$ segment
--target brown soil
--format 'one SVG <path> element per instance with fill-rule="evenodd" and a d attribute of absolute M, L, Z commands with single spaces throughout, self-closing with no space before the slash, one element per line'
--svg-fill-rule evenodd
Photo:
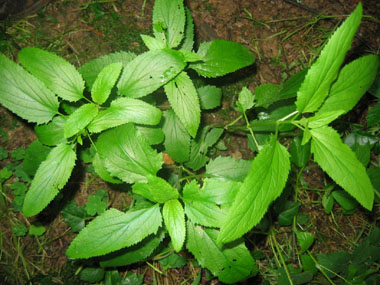
<path fill-rule="evenodd" d="M 256 55 L 255 65 L 238 73 L 239 77 L 226 78 L 225 83 L 214 81 L 224 89 L 223 107 L 213 112 L 207 112 L 203 119 L 207 123 L 226 124 L 234 120 L 238 115 L 234 108 L 237 94 L 243 86 L 248 86 L 253 92 L 257 85 L 264 83 L 279 83 L 311 63 L 335 26 L 348 14 L 352 12 L 358 1 L 328 0 L 315 1 L 261 0 L 192 0 L 187 2 L 194 19 L 198 43 L 218 38 L 235 41 L 244 44 Z M 145 50 L 139 33 L 150 34 L 153 0 L 145 0 L 116 0 L 103 4 L 93 4 L 88 0 L 54 0 L 37 14 L 6 24 L 9 41 L 7 54 L 16 60 L 18 48 L 34 45 L 50 50 L 64 57 L 76 66 L 80 66 L 89 60 L 119 50 L 130 50 L 139 53 Z M 2 233 L 0 243 L 7 253 L 17 256 L 15 260 L 3 253 L 0 257 L 0 284 L 26 284 L 26 269 L 30 277 L 40 275 L 51 275 L 57 284 L 69 284 L 63 277 L 74 273 L 77 268 L 68 266 L 65 251 L 74 236 L 60 214 L 53 217 L 43 217 L 48 230 L 42 238 L 23 237 L 19 238 L 12 236 L 10 220 L 17 220 L 27 225 L 28 221 L 20 215 L 7 210 L 0 217 Z M 319 192 L 302 190 L 299 198 L 304 204 L 302 211 L 308 214 L 312 222 L 311 232 L 317 235 L 313 250 L 320 252 L 353 248 L 348 241 L 354 240 L 362 230 L 367 231 L 370 218 L 365 211 L 356 211 L 354 215 L 343 215 L 337 206 L 335 210 L 335 220 L 324 212 L 320 204 L 312 201 L 322 201 Z M 368 0 L 363 3 L 365 17 L 360 27 L 359 38 L 355 39 L 349 58 L 354 58 L 369 51 L 379 54 L 380 40 L 380 11 L 377 0 Z M 1 129 L 8 133 L 9 139 L 1 141 L 1 146 L 9 151 L 27 146 L 36 138 L 32 126 L 19 121 L 9 112 L 0 107 Z M 82 206 L 87 200 L 87 196 L 100 188 L 109 190 L 112 206 L 120 208 L 128 202 L 128 194 L 113 191 L 107 184 L 89 174 L 79 175 L 80 180 L 71 179 L 70 194 Z M 154 279 L 163 284 L 179 284 L 185 280 L 190 284 L 197 275 L 199 269 L 192 266 L 166 271 L 166 278 L 142 263 L 141 267 L 131 267 L 132 271 L 145 274 L 145 284 L 152 284 Z M 228 135 L 224 138 L 229 149 L 219 154 L 248 159 L 253 157 L 245 138 L 239 135 Z M 311 167 L 303 176 L 309 188 L 323 189 L 326 176 L 317 168 Z M 254 249 L 261 249 L 270 259 L 272 255 L 268 243 L 253 244 Z M 279 236 L 279 241 L 288 239 L 290 235 L 286 233 Z M 25 264 L 17 251 L 24 253 Z M 41 251 L 37 239 L 44 245 Z M 160 267 L 159 263 L 154 262 L 154 266 Z M 359 120 L 363 114 L 356 114 Z M 10 193 L 8 204 L 13 197 Z M 321 15 L 332 17 L 323 19 Z M 264 261 L 260 266 L 267 266 Z M 218 284 L 214 279 L 211 284 Z M 207 282 L 204 277 L 202 284 Z"/>

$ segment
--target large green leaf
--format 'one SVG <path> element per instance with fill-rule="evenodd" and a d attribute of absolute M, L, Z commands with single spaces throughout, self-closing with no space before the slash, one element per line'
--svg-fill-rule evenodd
<path fill-rule="evenodd" d="M 244 181 L 230 209 L 224 224 L 222 225 L 220 234 L 218 237 L 218 242 L 226 243 L 234 240 L 240 237 L 247 232 L 254 226 L 258 224 L 268 209 L 269 205 L 281 194 L 285 186 L 290 168 L 289 152 L 277 141 L 275 137 L 272 137 L 270 142 L 260 151 L 253 161 L 250 172 Z"/>
<path fill-rule="evenodd" d="M 88 126 L 89 131 L 96 133 L 117 126 L 131 122 L 134 123 L 150 125 L 155 125 L 159 123 L 161 118 L 161 111 L 157 108 L 141 100 L 129 98 L 119 98 L 111 102 L 110 107 L 104 110 L 99 112 L 92 122 Z"/>
<path fill-rule="evenodd" d="M 79 71 L 82 75 L 85 80 L 89 90 L 91 90 L 94 83 L 98 75 L 102 69 L 111 64 L 121 62 L 124 68 L 126 67 L 128 63 L 134 59 L 136 55 L 130 52 L 126 52 L 122 51 L 123 52 L 118 52 L 109 54 L 92 60 L 88 62 L 79 68 Z"/>
<path fill-rule="evenodd" d="M 179 162 L 184 162 L 189 159 L 190 149 L 190 136 L 181 122 L 175 114 L 173 110 L 169 110 L 164 113 L 164 121 L 162 129 L 165 135 L 165 139 L 164 144 L 166 151 L 174 161 Z"/>
<path fill-rule="evenodd" d="M 195 181 L 185 185 L 183 193 L 183 199 L 185 203 L 185 212 L 188 218 L 195 224 L 211 227 L 220 227 L 226 216 L 226 212 L 221 209 L 216 203 L 206 197 L 203 190 L 201 191 Z"/>
<path fill-rule="evenodd" d="M 234 199 L 240 187 L 241 183 L 232 181 L 226 181 L 214 179 L 206 179 L 201 190 L 195 181 L 185 185 L 183 192 L 183 199 L 185 203 L 185 212 L 191 221 L 196 224 L 212 227 L 220 227 L 226 217 L 226 211 L 224 211 L 222 207 L 224 206 L 228 208 Z"/>
<path fill-rule="evenodd" d="M 142 196 L 154 202 L 160 203 L 164 203 L 169 200 L 177 199 L 179 195 L 178 191 L 174 188 L 167 182 L 163 179 L 157 176 L 147 175 L 146 178 L 148 182 L 146 183 L 138 183 L 134 184 L 132 188 L 133 192 Z"/>
<path fill-rule="evenodd" d="M 346 52 L 349 50 L 353 38 L 360 23 L 362 14 L 362 6 L 360 2 L 356 9 L 336 31 L 329 40 L 317 60 L 308 71 L 304 81 L 297 94 L 297 99 L 296 103 L 297 109 L 301 112 L 312 112 L 318 109 L 324 100 L 328 95 L 331 85 L 335 80 L 338 74 L 340 67 L 344 60 Z"/>
<path fill-rule="evenodd" d="M 166 49 L 162 49 L 160 50 L 155 50 L 149 51 L 140 55 L 133 60 L 125 67 L 123 72 L 117 85 L 120 95 L 124 95 L 131 98 L 137 98 L 145 96 L 151 93 L 174 78 L 179 73 L 183 70 L 186 64 L 182 55 L 179 51 Z"/>
<path fill-rule="evenodd" d="M 108 98 L 110 94 L 112 89 L 116 82 L 119 76 L 122 69 L 122 65 L 121 61 L 116 63 L 113 63 L 109 65 L 102 69 L 102 70 L 97 77 L 93 85 L 91 90 L 91 94 L 93 101 L 99 104 L 103 104 Z"/>
<path fill-rule="evenodd" d="M 165 85 L 165 92 L 168 98 L 169 102 L 176 114 L 187 130 L 192 137 L 195 137 L 200 123 L 200 108 L 199 99 L 195 88 L 191 80 L 185 72 L 181 72 L 176 78 Z"/>
<path fill-rule="evenodd" d="M 169 48 L 174 48 L 178 46 L 181 42 L 184 36 L 185 24 L 185 20 L 186 20 L 184 7 L 183 0 L 156 0 L 154 5 L 153 14 L 153 25 L 158 25 L 162 28 L 165 33 L 167 44 Z"/>
<path fill-rule="evenodd" d="M 50 123 L 43 125 L 39 125 L 35 126 L 35 131 L 40 142 L 44 144 L 49 146 L 53 146 L 57 145 L 61 143 L 66 143 L 67 141 L 64 135 L 64 127 L 67 120 L 67 117 L 61 116 L 57 116 L 53 118 L 53 119 Z"/>
<path fill-rule="evenodd" d="M 199 63 L 193 63 L 189 66 L 196 71 L 200 75 L 206 77 L 219 77 L 250 65 L 254 63 L 255 59 L 252 53 L 245 47 L 238 43 L 224 40 L 214 40 L 214 41 L 203 43 L 199 46 L 198 54 L 202 57 L 203 61 Z"/>
<path fill-rule="evenodd" d="M 162 165 L 162 156 L 152 149 L 142 136 L 138 134 L 133 124 L 129 123 L 103 133 L 100 135 L 96 144 L 101 159 L 104 163 L 105 167 L 109 171 L 111 175 L 115 176 L 128 183 L 143 182 L 143 183 L 147 182 L 146 176 L 150 174 L 155 175 Z"/>
<path fill-rule="evenodd" d="M 110 254 L 105 256 L 101 258 L 100 265 L 103 267 L 111 267 L 124 266 L 138 262 L 150 256 L 152 253 L 159 245 L 165 236 L 165 233 L 161 228 L 156 235 L 151 235 L 146 238 L 141 242 L 135 245 Z"/>
<path fill-rule="evenodd" d="M 28 47 L 21 50 L 18 54 L 19 62 L 30 72 L 44 83 L 48 88 L 54 92 L 60 97 L 68 101 L 77 101 L 83 98 L 84 82 L 80 74 L 73 65 L 72 65 L 64 59 L 50 52 L 34 47 Z"/>
<path fill-rule="evenodd" d="M 336 82 L 332 86 L 329 96 L 320 109 L 317 114 L 333 111 L 343 110 L 345 113 L 351 110 L 365 93 L 371 86 L 376 76 L 379 65 L 379 57 L 376 55 L 369 55 L 360 58 L 344 66 L 340 72 Z"/>
<path fill-rule="evenodd" d="M 206 166 L 206 174 L 215 177 L 225 180 L 229 180 L 238 181 L 242 182 L 248 174 L 251 168 L 251 161 L 243 160 L 236 160 L 231 157 L 223 157 L 219 156 L 209 162 Z"/>
<path fill-rule="evenodd" d="M 154 145 L 161 144 L 164 140 L 165 136 L 164 133 L 160 127 L 156 126 L 150 126 L 136 125 L 136 128 L 139 134 L 141 134 L 150 145 Z"/>
<path fill-rule="evenodd" d="M 165 225 L 169 233 L 174 250 L 178 252 L 182 249 L 183 244 L 185 240 L 186 231 L 185 222 L 184 212 L 183 208 L 181 204 L 178 200 L 170 200 L 164 203 L 162 216 L 163 215 Z"/>
<path fill-rule="evenodd" d="M 49 203 L 58 193 L 60 189 L 62 189 L 67 182 L 75 165 L 76 155 L 71 145 L 61 144 L 52 149 L 45 161 L 41 163 L 37 171 L 29 189 L 25 197 L 23 208 L 23 212 L 24 216 L 29 217 L 37 214 L 45 208 Z"/>
<path fill-rule="evenodd" d="M 314 159 L 331 178 L 359 202 L 364 207 L 369 210 L 372 209 L 374 197 L 374 191 L 369 178 L 362 164 L 358 160 L 353 152 L 348 145 L 345 145 L 341 140 L 338 133 L 333 129 L 327 126 L 325 127 L 309 130 L 312 136 L 311 147 L 311 151 L 314 155 Z"/>
<path fill-rule="evenodd" d="M 48 122 L 58 113 L 59 104 L 56 97 L 42 82 L 38 80 L 18 65 L 10 60 L 2 54 L 0 54 L 0 103 L 14 113 L 26 120 L 40 124 Z"/>
<path fill-rule="evenodd" d="M 101 215 L 97 217 L 86 226 L 72 242 L 65 253 L 71 258 L 88 258 L 103 255 L 136 244 L 149 235 L 156 233 L 161 224 L 162 220 L 158 204 L 152 207 L 135 211 L 130 211 L 126 213 L 113 209 L 108 210 Z"/>
<path fill-rule="evenodd" d="M 96 105 L 92 103 L 87 103 L 89 104 L 85 104 L 80 107 L 69 116 L 65 124 L 64 129 L 64 134 L 65 138 L 68 138 L 80 132 L 96 117 L 98 113 L 98 109 Z"/>
<path fill-rule="evenodd" d="M 107 182 L 117 184 L 119 184 L 123 182 L 111 176 L 110 174 L 105 167 L 104 164 L 99 155 L 99 153 L 96 153 L 93 159 L 92 163 L 95 171 L 99 176 L 101 179 Z"/>
<path fill-rule="evenodd" d="M 215 242 L 219 231 L 208 229 L 203 229 L 199 226 L 195 226 L 188 221 L 187 226 L 188 232 L 186 246 L 189 251 L 193 253 L 196 258 L 202 266 L 208 268 L 221 282 L 228 283 L 234 283 L 246 279 L 252 272 L 257 270 L 254 261 L 245 245 L 242 239 L 238 240 L 232 244 L 221 246 Z"/>

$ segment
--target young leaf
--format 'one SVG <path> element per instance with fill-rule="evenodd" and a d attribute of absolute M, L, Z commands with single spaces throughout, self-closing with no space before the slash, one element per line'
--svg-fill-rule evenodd
<path fill-rule="evenodd" d="M 165 32 L 168 46 L 170 48 L 174 48 L 178 46 L 181 42 L 184 36 L 185 20 L 185 12 L 183 2 L 183 0 L 156 0 L 154 5 L 153 14 L 153 25 L 159 24 Z"/>
<path fill-rule="evenodd" d="M 84 82 L 80 74 L 73 65 L 72 65 L 64 59 L 50 52 L 34 47 L 28 47 L 21 50 L 18 54 L 19 60 L 24 67 L 36 77 L 42 81 L 46 86 L 60 97 L 68 101 L 77 101 L 83 98 Z"/>
<path fill-rule="evenodd" d="M 238 96 L 238 101 L 237 103 L 239 108 L 242 113 L 250 109 L 254 106 L 254 100 L 255 98 L 252 93 L 248 88 L 244 87 L 243 87 Z"/>
<path fill-rule="evenodd" d="M 183 70 L 186 64 L 182 55 L 179 51 L 166 49 L 159 50 L 155 50 L 149 51 L 140 55 L 133 60 L 125 67 L 123 72 L 117 85 L 118 89 L 120 95 L 124 95 L 131 98 L 139 98 L 147 95 L 151 93 L 174 78 L 179 73 Z"/>
<path fill-rule="evenodd" d="M 185 72 L 181 72 L 176 78 L 165 85 L 165 92 L 168 98 L 170 104 L 174 110 L 177 116 L 183 124 L 191 136 L 195 138 L 200 122 L 200 110 L 199 99 L 195 88 L 190 78 Z"/>
<path fill-rule="evenodd" d="M 376 55 L 367 55 L 369 56 L 364 56 L 344 66 L 340 72 L 336 82 L 332 86 L 329 96 L 320 109 L 317 114 L 342 110 L 346 113 L 354 107 L 363 95 L 370 87 L 374 80 L 379 66 L 379 57 Z"/>
<path fill-rule="evenodd" d="M 250 172 L 244 181 L 236 197 L 225 221 L 221 228 L 221 231 L 218 237 L 218 242 L 226 243 L 234 240 L 240 237 L 247 232 L 260 221 L 266 212 L 269 206 L 281 193 L 286 183 L 290 167 L 289 155 L 286 149 L 277 141 L 275 137 L 272 137 L 270 143 L 265 146 L 254 159 L 252 165 Z"/>
<path fill-rule="evenodd" d="M 111 102 L 110 107 L 103 111 L 100 111 L 97 115 L 91 122 L 88 127 L 90 132 L 97 133 L 107 129 L 111 128 L 131 122 L 136 123 L 150 125 L 156 125 L 160 122 L 161 116 L 161 111 L 157 108 L 141 100 L 129 98 L 119 98 Z"/>
<path fill-rule="evenodd" d="M 206 166 L 206 174 L 211 176 L 225 180 L 229 180 L 242 182 L 248 174 L 251 168 L 251 161 L 243 160 L 236 160 L 231 157 L 222 157 L 220 156 L 210 161 Z"/>
<path fill-rule="evenodd" d="M 165 232 L 163 230 L 159 230 L 157 234 L 151 235 L 146 238 L 141 242 L 131 247 L 125 248 L 119 251 L 112 253 L 101 258 L 100 265 L 103 267 L 111 267 L 124 266 L 138 262 L 150 256 L 155 249 L 159 246 L 165 236 Z"/>
<path fill-rule="evenodd" d="M 213 109 L 220 106 L 221 102 L 222 95 L 222 91 L 221 89 L 214 86 L 208 85 L 198 88 L 197 91 L 199 96 L 201 108 L 205 110 L 208 110 Z"/>
<path fill-rule="evenodd" d="M 296 103 L 297 109 L 301 112 L 313 112 L 318 109 L 324 100 L 328 95 L 331 85 L 335 80 L 338 74 L 340 67 L 344 60 L 345 54 L 349 50 L 353 38 L 360 23 L 362 14 L 362 6 L 360 2 L 355 10 L 335 32 L 326 44 L 317 60 L 308 71 L 304 81 L 297 94 L 297 99 Z"/>
<path fill-rule="evenodd" d="M 184 212 L 183 208 L 181 204 L 178 200 L 170 200 L 165 202 L 162 213 L 165 225 L 169 233 L 174 250 L 178 252 L 182 249 L 183 244 L 185 240 L 186 230 L 185 223 Z"/>
<path fill-rule="evenodd" d="M 150 36 L 144 35 L 140 35 L 144 43 L 149 50 L 153 50 L 162 49 L 166 47 L 164 43 L 157 39 Z"/>
<path fill-rule="evenodd" d="M 302 145 L 302 132 L 299 132 L 296 137 L 295 136 L 293 140 L 290 148 L 291 160 L 296 166 L 300 168 L 305 167 L 309 160 L 311 156 L 310 149 L 310 144 L 306 144 Z"/>
<path fill-rule="evenodd" d="M 39 223 L 35 224 L 37 225 L 31 225 L 29 229 L 29 235 L 39 236 L 43 235 L 46 231 L 46 228 Z"/>
<path fill-rule="evenodd" d="M 89 90 L 91 90 L 94 83 L 100 72 L 107 66 L 113 63 L 121 62 L 124 68 L 126 67 L 128 63 L 134 59 L 136 55 L 130 52 L 126 52 L 122 51 L 123 52 L 118 52 L 109 54 L 95 59 L 88 62 L 79 68 L 79 71 L 82 75 L 85 80 Z"/>
<path fill-rule="evenodd" d="M 372 210 L 374 195 L 374 190 L 363 165 L 358 161 L 355 155 L 349 147 L 342 142 L 337 132 L 328 126 L 310 130 L 312 136 L 311 151 L 314 155 L 314 159 L 329 176 L 360 203 L 365 209 Z"/>
<path fill-rule="evenodd" d="M 85 209 L 87 213 L 91 216 L 93 216 L 97 214 L 101 214 L 106 211 L 108 200 L 108 198 L 106 190 L 100 189 L 94 194 L 92 194 L 88 196 L 88 201 L 85 205 Z"/>
<path fill-rule="evenodd" d="M 179 162 L 184 162 L 189 159 L 190 149 L 190 136 L 181 122 L 175 114 L 173 110 L 169 110 L 164 113 L 164 121 L 162 129 L 165 135 L 165 139 L 164 144 L 166 151 L 174 161 Z"/>
<path fill-rule="evenodd" d="M 67 182 L 75 165 L 76 155 L 71 145 L 61 144 L 51 150 L 46 160 L 41 163 L 26 195 L 23 207 L 23 212 L 24 216 L 29 217 L 37 214 L 45 208 L 49 203 L 58 193 L 60 189 L 62 189 Z"/>
<path fill-rule="evenodd" d="M 92 103 L 87 103 L 89 104 L 85 104 L 80 107 L 73 113 L 69 116 L 65 124 L 64 129 L 64 135 L 66 139 L 75 135 L 81 131 L 95 118 L 98 113 L 98 109 L 96 105 Z"/>
<path fill-rule="evenodd" d="M 157 176 L 147 175 L 146 178 L 148 182 L 146 183 L 138 183 L 134 184 L 132 188 L 133 192 L 142 196 L 154 202 L 160 203 L 164 203 L 168 201 L 173 199 L 177 199 L 179 195 L 177 190 L 174 188 L 167 182 L 163 179 Z"/>
<path fill-rule="evenodd" d="M 131 211 L 124 213 L 115 209 L 111 209 L 98 216 L 83 229 L 72 242 L 65 253 L 71 258 L 88 258 L 102 255 L 136 244 L 149 235 L 156 233 L 161 224 L 162 219 L 158 204 L 153 207 L 135 211 Z"/>
<path fill-rule="evenodd" d="M 97 77 L 93 85 L 91 90 L 91 94 L 93 101 L 101 105 L 107 100 L 110 94 L 112 89 L 116 82 L 119 76 L 122 69 L 122 63 L 118 62 L 117 63 L 113 63 L 109 65 L 102 69 L 102 70 Z"/>
<path fill-rule="evenodd" d="M 238 43 L 224 40 L 215 40 L 210 42 L 202 43 L 199 48 L 198 53 L 203 59 L 203 61 L 199 63 L 191 63 L 189 67 L 195 70 L 200 75 L 206 77 L 219 77 L 250 65 L 254 63 L 255 59 L 252 53 L 245 47 Z"/>
<path fill-rule="evenodd" d="M 219 231 L 208 229 L 203 229 L 199 226 L 195 226 L 189 222 L 187 223 L 188 235 L 186 245 L 187 249 L 192 252 L 201 265 L 209 269 L 221 282 L 228 283 L 233 283 L 241 281 L 248 277 L 255 268 L 255 263 L 244 243 L 241 239 L 227 246 L 221 246 L 216 243 L 216 239 Z"/>
<path fill-rule="evenodd" d="M 184 35 L 184 39 L 181 45 L 180 44 L 180 49 L 185 50 L 191 51 L 193 50 L 194 42 L 194 28 L 193 19 L 190 11 L 186 6 L 185 9 L 186 19 Z"/>
<path fill-rule="evenodd" d="M 39 124 L 48 122 L 57 114 L 59 105 L 57 98 L 50 90 L 46 88 L 44 84 L 31 75 L 21 67 L 2 54 L 0 54 L 0 103 L 14 113 L 24 119 Z"/>
<path fill-rule="evenodd" d="M 51 146 L 55 146 L 61 143 L 66 143 L 67 141 L 64 135 L 64 127 L 67 120 L 67 117 L 61 116 L 55 116 L 51 122 L 45 125 L 41 125 L 35 126 L 35 131 L 40 142 L 46 145 Z"/>
<path fill-rule="evenodd" d="M 81 207 L 78 206 L 75 201 L 71 200 L 71 201 L 67 203 L 63 210 L 61 212 L 63 216 L 66 223 L 70 226 L 72 231 L 75 232 L 80 232 L 85 226 L 85 219 L 87 215 L 86 211 L 83 206 Z"/>
<path fill-rule="evenodd" d="M 197 138 L 197 139 L 192 141 L 191 144 L 190 158 L 186 165 L 194 170 L 198 170 L 206 164 L 210 160 L 206 155 L 209 148 L 215 144 L 219 139 L 223 132 L 223 128 L 212 128 L 210 131 L 210 127 L 205 127 Z"/>
<path fill-rule="evenodd" d="M 313 244 L 315 236 L 313 234 L 306 232 L 301 232 L 296 230 L 297 239 L 300 246 L 301 250 L 300 254 L 304 253 L 305 251 L 309 249 L 309 247 Z"/>
<path fill-rule="evenodd" d="M 101 134 L 96 145 L 101 159 L 104 163 L 105 167 L 109 171 L 111 175 L 115 176 L 128 183 L 142 182 L 143 183 L 147 182 L 146 176 L 150 174 L 154 176 L 161 167 L 163 157 L 150 147 L 142 136 L 137 136 L 137 132 L 133 124 L 129 123 L 110 130 Z"/>

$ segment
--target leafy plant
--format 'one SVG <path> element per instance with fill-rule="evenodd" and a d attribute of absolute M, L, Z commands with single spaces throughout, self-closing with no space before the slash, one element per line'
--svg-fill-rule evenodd
<path fill-rule="evenodd" d="M 314 64 L 306 71 L 301 72 L 280 86 L 259 86 L 254 95 L 246 87 L 240 92 L 237 106 L 247 126 L 235 126 L 235 122 L 223 127 L 201 126 L 201 109 L 211 109 L 220 105 L 220 90 L 212 86 L 195 87 L 187 70 L 192 70 L 202 77 L 216 77 L 223 76 L 254 63 L 254 58 L 248 49 L 237 43 L 221 40 L 203 43 L 194 51 L 194 36 L 192 16 L 181 0 L 156 0 L 153 13 L 153 36 L 141 35 L 149 51 L 138 56 L 128 52 L 113 53 L 91 61 L 77 69 L 65 60 L 49 52 L 33 47 L 23 48 L 17 57 L 26 70 L 3 55 L 0 56 L 0 103 L 23 119 L 38 124 L 35 128 L 40 145 L 35 148 L 47 151 L 45 158 L 29 159 L 39 165 L 24 200 L 22 211 L 26 217 L 37 215 L 49 204 L 66 185 L 76 164 L 81 147 L 90 144 L 92 149 L 87 154 L 96 173 L 107 183 L 131 183 L 134 202 L 125 212 L 112 208 L 107 210 L 107 194 L 101 191 L 89 197 L 89 203 L 80 208 L 73 201 L 61 212 L 74 231 L 80 231 L 66 252 L 70 258 L 81 259 L 99 257 L 100 265 L 105 268 L 132 264 L 149 258 L 168 234 L 173 251 L 180 252 L 184 246 L 195 256 L 201 266 L 208 269 L 223 282 L 232 284 L 258 274 L 255 261 L 245 244 L 243 235 L 260 222 L 269 207 L 282 193 L 287 181 L 292 162 L 302 169 L 313 154 L 314 159 L 332 179 L 368 210 L 372 210 L 374 191 L 366 170 L 349 147 L 343 143 L 338 133 L 328 125 L 337 118 L 352 109 L 374 80 L 379 64 L 378 56 L 366 55 L 340 68 L 361 20 L 362 10 L 361 3 L 333 35 Z M 220 157 L 210 160 L 207 154 L 210 148 L 216 144 L 225 131 L 245 130 L 258 153 L 253 161 L 235 160 L 229 157 Z M 117 272 L 88 267 L 81 274 L 81 279 L 92 283 L 104 279 L 122 278 Z M 294 229 L 302 252 L 306 251 L 313 243 L 314 235 Z M 161 150 L 174 161 L 176 173 L 168 180 L 163 170 L 163 155 L 156 150 Z M 296 217 L 300 204 L 295 202 L 286 206 L 282 219 L 285 225 Z M 156 99 L 162 86 L 171 108 L 163 112 L 157 106 Z M 301 129 L 292 146 L 291 156 L 280 140 L 283 135 L 293 137 L 295 128 Z M 258 111 L 258 118 L 250 121 L 247 114 L 253 108 Z M 98 213 L 96 217 L 85 226 L 85 220 Z M 205 167 L 205 176 L 196 172 Z"/>
<path fill-rule="evenodd" d="M 197 91 L 188 74 L 187 69 L 195 70 L 202 77 L 219 77 L 252 64 L 255 58 L 246 48 L 237 43 L 219 40 L 201 44 L 197 52 L 193 51 L 194 39 L 193 24 L 190 12 L 185 8 L 182 1 L 157 0 L 155 4 L 153 19 L 153 36 L 141 35 L 149 51 L 138 56 L 125 52 L 111 54 L 89 62 L 78 70 L 65 60 L 49 52 L 33 47 L 23 48 L 18 55 L 18 59 L 25 69 L 1 55 L 0 101 L 2 105 L 29 122 L 38 124 L 35 128 L 40 143 L 35 149 L 49 149 L 45 159 L 30 159 L 39 165 L 23 202 L 22 211 L 26 218 L 38 214 L 52 201 L 67 183 L 76 164 L 78 149 L 89 141 L 95 150 L 91 161 L 95 170 L 105 181 L 115 183 L 124 182 L 133 184 L 133 192 L 142 196 L 149 201 L 139 208 L 133 207 L 125 213 L 115 209 L 104 210 L 104 193 L 88 197 L 90 201 L 85 207 L 86 213 L 72 205 L 63 211 L 65 217 L 76 230 L 80 230 L 87 215 L 101 214 L 81 230 L 67 252 L 68 256 L 74 258 L 86 258 L 105 254 L 127 247 L 136 252 L 135 244 L 156 247 L 159 243 L 146 243 L 150 240 L 161 241 L 165 232 L 161 230 L 163 220 L 176 251 L 180 251 L 185 241 L 186 231 L 185 210 L 178 190 L 156 174 L 162 167 L 162 154 L 157 152 L 151 145 L 162 143 L 165 135 L 164 147 L 176 162 L 186 162 L 193 168 L 201 168 L 207 161 L 206 155 L 208 148 L 215 144 L 222 133 L 223 129 L 205 129 L 200 138 L 206 137 L 206 144 L 196 137 L 199 132 L 201 108 Z M 242 274 L 234 277 L 227 269 L 223 274 L 231 280 L 245 278 L 250 270 L 247 266 L 254 262 L 242 243 L 228 249 L 218 248 L 215 253 L 224 257 L 223 263 L 233 263 L 234 255 L 240 261 L 239 251 L 245 252 L 246 268 Z M 164 114 L 165 121 L 162 129 L 158 126 L 162 116 L 161 110 L 155 106 L 154 92 L 162 86 L 172 108 Z M 200 228 L 188 220 L 188 228 L 193 229 L 194 240 L 200 238 Z M 209 231 L 210 243 L 215 243 L 216 230 Z M 209 204 L 227 203 L 226 199 L 209 200 Z M 188 199 L 199 199 L 194 192 Z M 197 189 L 198 184 L 191 184 L 190 189 Z M 153 251 L 150 247 L 143 259 Z M 93 231 L 100 235 L 96 240 Z M 87 249 L 83 252 L 82 241 Z M 214 268 L 216 274 L 222 269 Z M 180 148 L 184 150 L 176 155 Z"/>

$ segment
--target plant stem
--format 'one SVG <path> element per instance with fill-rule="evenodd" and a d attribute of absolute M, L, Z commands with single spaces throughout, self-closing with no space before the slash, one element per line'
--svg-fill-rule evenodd
<path fill-rule="evenodd" d="M 224 128 L 227 129 L 235 124 L 241 119 L 242 119 L 243 116 L 241 115 L 238 117 L 233 121 L 225 126 Z"/>
<path fill-rule="evenodd" d="M 257 149 L 260 151 L 262 148 L 257 141 L 252 129 L 250 126 L 249 121 L 246 115 L 246 114 L 245 110 L 243 113 L 245 122 L 246 122 L 246 126 L 249 131 L 251 135 L 251 137 L 252 137 Z"/>
<path fill-rule="evenodd" d="M 277 251 L 280 257 L 282 265 L 285 271 L 289 281 L 290 285 L 292 285 L 294 284 L 291 278 L 290 273 L 287 267 L 284 259 L 282 255 L 281 250 L 279 247 L 277 240 L 276 240 L 274 232 L 272 230 L 271 236 L 272 238 Z"/>
<path fill-rule="evenodd" d="M 152 269 L 160 274 L 165 276 L 165 274 L 152 264 L 146 261 L 146 262 Z"/>

